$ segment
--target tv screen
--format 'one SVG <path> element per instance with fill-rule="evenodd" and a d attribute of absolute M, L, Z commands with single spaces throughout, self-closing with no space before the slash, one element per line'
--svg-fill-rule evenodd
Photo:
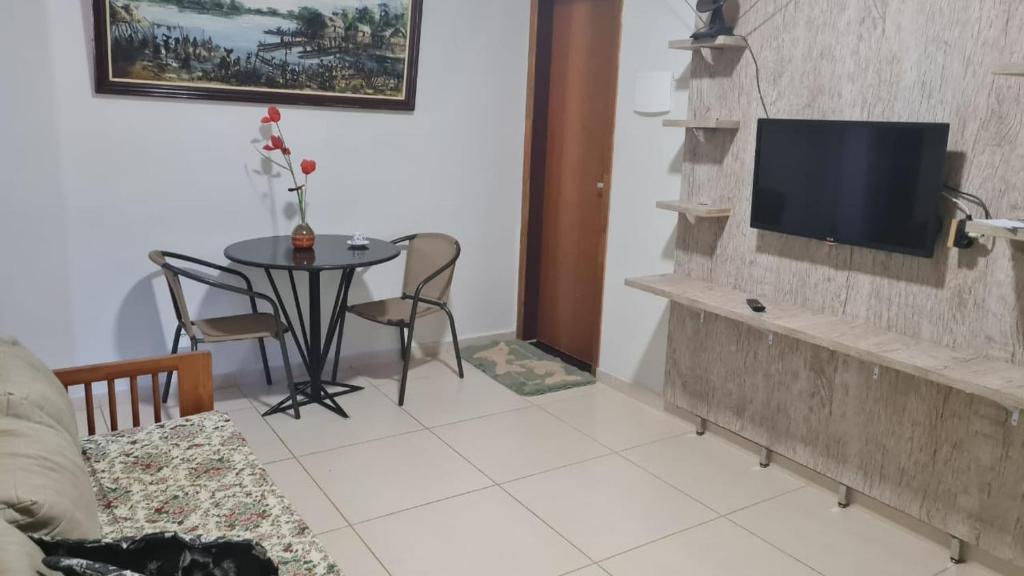
<path fill-rule="evenodd" d="M 932 256 L 940 225 L 940 204 L 949 125 L 936 123 L 904 123 L 761 119 L 758 124 L 751 216 L 752 228 L 927 257 Z"/>

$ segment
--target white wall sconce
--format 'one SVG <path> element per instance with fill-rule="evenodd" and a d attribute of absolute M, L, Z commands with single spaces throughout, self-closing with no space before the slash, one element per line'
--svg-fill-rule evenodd
<path fill-rule="evenodd" d="M 634 111 L 643 115 L 655 115 L 666 114 L 671 111 L 671 91 L 673 79 L 671 71 L 646 71 L 636 74 Z"/>

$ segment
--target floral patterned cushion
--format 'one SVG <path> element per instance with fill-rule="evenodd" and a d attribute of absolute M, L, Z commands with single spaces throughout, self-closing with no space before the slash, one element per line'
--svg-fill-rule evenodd
<path fill-rule="evenodd" d="M 161 531 L 177 532 L 182 534 L 255 540 L 264 546 L 283 576 L 311 575 L 340 576 L 341 571 L 259 464 L 228 416 L 212 412 L 166 422 L 147 428 L 126 430 L 82 439 L 83 454 L 93 482 L 104 538 L 117 539 Z"/>

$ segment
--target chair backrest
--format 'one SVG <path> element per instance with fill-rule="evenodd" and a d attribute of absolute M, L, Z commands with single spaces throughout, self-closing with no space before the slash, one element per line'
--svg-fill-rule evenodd
<path fill-rule="evenodd" d="M 408 241 L 407 255 L 403 285 L 403 292 L 410 297 L 414 294 L 419 284 L 432 275 L 440 271 L 437 275 L 425 285 L 420 295 L 424 298 L 446 303 L 454 274 L 455 263 L 461 253 L 461 248 L 457 240 L 449 235 L 437 233 L 424 233 L 405 237 Z"/>
<path fill-rule="evenodd" d="M 162 269 L 170 291 L 172 302 L 178 322 L 190 338 L 195 338 L 194 330 L 182 288 L 179 275 L 174 271 L 173 267 L 168 265 L 167 260 L 167 255 L 162 251 L 154 250 L 149 253 L 149 259 Z"/>

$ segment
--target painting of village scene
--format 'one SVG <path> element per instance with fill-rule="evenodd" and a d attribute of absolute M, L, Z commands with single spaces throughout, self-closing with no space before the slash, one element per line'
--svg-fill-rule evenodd
<path fill-rule="evenodd" d="M 99 92 L 233 99 L 264 102 L 361 106 L 412 109 L 415 87 L 416 59 L 421 0 L 97 0 L 97 86 Z"/>

